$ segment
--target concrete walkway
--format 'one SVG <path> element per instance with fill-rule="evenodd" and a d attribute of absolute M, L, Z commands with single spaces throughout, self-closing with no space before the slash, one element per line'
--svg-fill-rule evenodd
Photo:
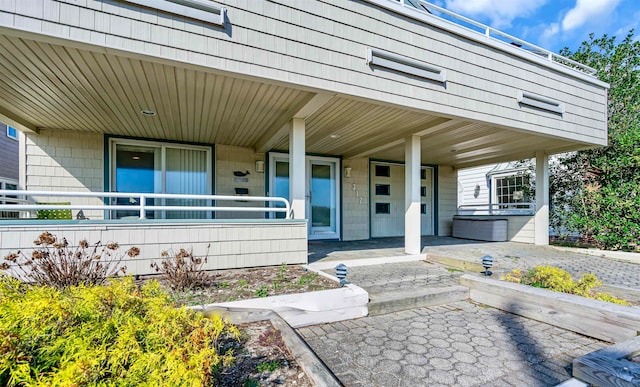
<path fill-rule="evenodd" d="M 353 320 L 301 328 L 298 332 L 345 386 L 477 386 L 552 386 L 571 378 L 571 363 L 573 359 L 608 345 L 609 344 L 565 330 L 467 301 L 450 301 L 443 305 L 421 307 Z M 423 238 L 424 255 L 454 258 L 461 262 L 478 263 L 484 254 L 494 256 L 497 271 L 509 271 L 514 268 L 526 269 L 542 264 L 563 267 L 575 276 L 592 271 L 610 287 L 640 289 L 640 265 L 626 261 L 548 247 L 540 247 L 516 243 L 486 243 L 446 238 Z M 319 243 L 309 248 L 315 262 L 332 264 L 344 261 L 349 267 L 348 280 L 369 292 L 373 303 L 376 298 L 391 294 L 403 294 L 413 289 L 442 288 L 456 285 L 458 273 L 430 263 L 419 261 L 360 266 L 366 259 L 375 258 L 376 262 L 384 261 L 384 256 L 402 257 L 402 238 L 386 238 L 377 241 Z"/>

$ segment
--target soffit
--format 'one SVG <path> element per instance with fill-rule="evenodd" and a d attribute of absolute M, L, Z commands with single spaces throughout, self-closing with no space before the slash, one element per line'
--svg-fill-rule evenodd
<path fill-rule="evenodd" d="M 256 147 L 267 133 L 283 133 L 279 129 L 299 111 L 316 93 L 308 90 L 257 79 L 242 78 L 176 63 L 175 65 L 20 38 L 0 35 L 0 108 L 11 112 L 37 127 L 143 138 L 251 147 Z M 576 149 L 582 145 L 568 141 L 465 120 L 440 117 L 424 112 L 336 95 L 306 119 L 306 140 L 308 153 L 342 156 L 346 158 L 363 157 L 402 161 L 404 157 L 403 139 L 415 133 L 422 133 L 422 162 L 460 167 L 528 158 L 538 149 L 553 153 Z M 288 150 L 287 134 L 275 142 L 274 150 Z M 154 110 L 158 114 L 150 118 L 141 114 L 142 109 Z"/>

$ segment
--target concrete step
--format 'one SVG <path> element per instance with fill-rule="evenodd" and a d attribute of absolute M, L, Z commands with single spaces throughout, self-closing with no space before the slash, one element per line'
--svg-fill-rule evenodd
<path fill-rule="evenodd" d="M 458 301 L 469 299 L 469 289 L 463 286 L 458 285 L 450 286 L 434 288 L 422 288 L 380 293 L 369 293 L 370 301 L 368 306 L 369 312 L 369 316 L 375 316 L 415 308 L 425 307 L 445 304 Z"/>

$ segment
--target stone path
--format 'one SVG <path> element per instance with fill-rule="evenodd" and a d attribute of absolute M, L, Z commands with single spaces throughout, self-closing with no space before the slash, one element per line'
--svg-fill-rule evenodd
<path fill-rule="evenodd" d="M 450 238 L 438 238 L 439 243 L 425 247 L 424 253 L 445 256 L 467 261 L 479 263 L 482 256 L 486 254 L 493 256 L 496 267 L 510 270 L 515 268 L 528 269 L 538 265 L 552 265 L 568 271 L 575 277 L 579 277 L 584 273 L 594 273 L 604 284 L 631 288 L 640 289 L 640 265 L 609 258 L 582 254 L 575 252 L 558 249 L 548 246 L 539 246 L 510 242 L 488 243 L 475 242 L 471 243 L 460 243 L 458 239 Z M 457 241 L 458 243 L 445 244 Z"/>
<path fill-rule="evenodd" d="M 461 301 L 443 306 L 420 308 L 373 317 L 301 328 L 297 330 L 315 352 L 337 376 L 345 386 L 474 386 L 478 385 L 497 386 L 551 386 L 570 378 L 570 364 L 574 358 L 601 348 L 607 344 L 565 330 L 490 308 L 483 307 L 466 301 Z"/>

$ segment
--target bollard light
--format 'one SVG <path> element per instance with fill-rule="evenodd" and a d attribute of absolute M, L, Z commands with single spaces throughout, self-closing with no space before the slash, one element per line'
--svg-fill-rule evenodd
<path fill-rule="evenodd" d="M 485 269 L 484 275 L 487 276 L 491 276 L 492 274 L 491 270 L 490 272 L 489 269 L 489 268 L 493 266 L 493 257 L 489 255 L 486 255 L 482 257 L 482 265 Z"/>
<path fill-rule="evenodd" d="M 344 285 L 349 283 L 346 279 L 346 278 L 348 271 L 347 266 L 343 263 L 339 263 L 335 268 L 335 273 L 336 277 L 340 280 L 340 287 L 343 287 Z"/>

